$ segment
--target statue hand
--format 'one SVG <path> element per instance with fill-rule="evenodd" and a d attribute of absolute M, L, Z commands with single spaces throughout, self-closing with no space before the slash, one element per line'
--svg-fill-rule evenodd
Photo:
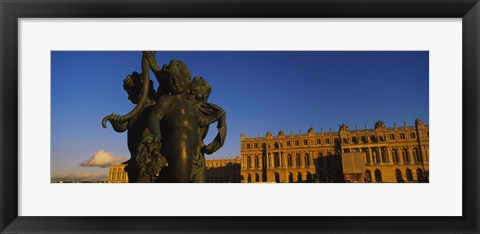
<path fill-rule="evenodd" d="M 155 55 L 155 51 L 145 51 L 143 52 L 143 56 L 142 58 L 146 59 L 148 62 L 149 67 L 152 68 L 158 66 L 156 60 Z"/>

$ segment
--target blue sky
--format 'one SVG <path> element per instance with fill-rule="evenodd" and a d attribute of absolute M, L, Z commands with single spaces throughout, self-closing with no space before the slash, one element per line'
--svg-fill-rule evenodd
<path fill-rule="evenodd" d="M 395 122 L 400 126 L 405 121 L 412 126 L 416 117 L 428 124 L 429 114 L 429 51 L 395 51 L 389 52 L 343 51 L 159 51 L 155 56 L 160 66 L 174 59 L 182 60 L 188 65 L 192 76 L 201 76 L 208 80 L 213 89 L 209 102 L 222 106 L 227 113 L 228 132 L 225 146 L 211 157 L 233 157 L 240 154 L 240 134 L 244 133 L 248 136 L 264 136 L 267 131 L 272 131 L 275 136 L 280 129 L 288 133 L 306 132 L 312 126 L 316 132 L 332 130 L 337 132 L 339 124 L 344 123 L 352 128 L 372 127 L 377 120 L 383 120 L 388 128 Z M 105 130 L 101 125 L 102 118 L 111 113 L 125 114 L 134 108 L 122 87 L 125 76 L 135 71 L 141 72 L 140 64 L 142 53 L 138 51 L 52 51 L 51 56 L 52 72 L 51 83 L 52 87 L 51 100 L 52 107 L 51 120 L 52 175 L 83 174 L 87 175 L 106 174 L 108 168 L 79 166 L 100 151 L 110 152 L 112 157 L 130 157 L 126 144 L 126 133 L 116 133 L 109 124 Z M 207 142 L 216 134 L 216 127 L 212 125 Z"/>

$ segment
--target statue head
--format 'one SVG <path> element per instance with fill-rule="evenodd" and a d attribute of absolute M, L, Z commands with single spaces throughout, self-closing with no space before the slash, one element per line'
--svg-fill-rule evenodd
<path fill-rule="evenodd" d="M 198 102 L 207 102 L 210 94 L 212 91 L 212 89 L 208 82 L 203 78 L 201 77 L 194 77 L 190 84 L 189 97 L 190 100 L 194 100 Z"/>
<path fill-rule="evenodd" d="M 128 99 L 134 104 L 136 104 L 139 102 L 143 86 L 143 82 L 142 75 L 137 73 L 138 72 L 133 72 L 132 74 L 127 76 L 123 81 L 123 87 L 125 91 L 126 91 L 128 95 Z M 149 89 L 147 97 L 148 99 L 155 100 L 155 95 L 156 95 L 155 91 L 153 87 L 153 83 L 150 79 Z"/>
<path fill-rule="evenodd" d="M 162 72 L 167 75 L 170 91 L 173 94 L 186 94 L 188 91 L 189 84 L 191 80 L 191 76 L 188 68 L 184 62 L 177 60 L 171 60 L 169 64 L 165 64 L 162 68 Z"/>

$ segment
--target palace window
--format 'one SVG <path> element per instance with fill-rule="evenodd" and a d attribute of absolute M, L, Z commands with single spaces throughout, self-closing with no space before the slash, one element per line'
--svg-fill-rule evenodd
<path fill-rule="evenodd" d="M 289 167 L 292 167 L 293 165 L 292 156 L 290 153 L 287 158 L 287 162 Z"/>
<path fill-rule="evenodd" d="M 402 157 L 404 162 L 410 162 L 410 159 L 407 149 L 402 149 Z"/>
<path fill-rule="evenodd" d="M 371 175 L 371 171 L 370 170 L 366 170 L 367 178 L 367 182 L 371 182 L 372 176 Z"/>
<path fill-rule="evenodd" d="M 376 149 L 372 150 L 372 154 L 374 161 L 374 163 L 379 163 L 380 161 L 380 156 L 376 150 L 374 150 Z"/>
<path fill-rule="evenodd" d="M 291 146 L 290 141 L 287 141 L 287 146 L 290 147 Z"/>
<path fill-rule="evenodd" d="M 259 175 L 257 172 L 255 175 L 255 182 L 259 182 L 260 180 L 259 179 Z"/>
<path fill-rule="evenodd" d="M 395 134 L 390 134 L 390 140 L 395 140 Z"/>
<path fill-rule="evenodd" d="M 248 181 L 247 179 L 248 183 L 249 183 L 253 182 L 252 181 L 251 175 L 249 173 L 248 176 Z"/>
<path fill-rule="evenodd" d="M 301 161 L 300 154 L 297 154 L 296 157 L 296 166 L 301 166 Z"/>
<path fill-rule="evenodd" d="M 418 167 L 416 171 L 417 175 L 417 178 L 418 182 L 422 183 L 423 181 L 424 183 L 424 177 L 423 170 L 419 168 Z"/>
<path fill-rule="evenodd" d="M 396 169 L 395 172 L 396 181 L 399 183 L 403 183 L 404 181 L 403 182 L 403 177 L 401 171 L 398 169 Z"/>
<path fill-rule="evenodd" d="M 275 181 L 276 183 L 280 183 L 280 177 L 279 173 L 275 173 Z"/>
<path fill-rule="evenodd" d="M 419 152 L 417 148 L 414 148 L 413 151 L 413 155 L 414 161 L 418 162 L 421 161 L 420 158 Z"/>
<path fill-rule="evenodd" d="M 251 168 L 251 159 L 249 155 L 247 158 L 247 168 Z"/>
<path fill-rule="evenodd" d="M 334 140 L 335 143 L 339 143 L 339 138 L 335 137 Z"/>
<path fill-rule="evenodd" d="M 290 171 L 289 176 L 289 183 L 293 183 L 293 175 Z"/>
<path fill-rule="evenodd" d="M 259 168 L 259 160 L 258 156 L 255 156 L 255 168 Z"/>
<path fill-rule="evenodd" d="M 375 135 L 371 135 L 370 137 L 371 141 L 376 141 L 376 139 Z"/>
<path fill-rule="evenodd" d="M 279 167 L 280 165 L 280 158 L 278 153 L 277 152 L 274 156 L 274 165 L 275 167 Z"/>
<path fill-rule="evenodd" d="M 405 139 L 405 133 L 400 133 L 400 139 Z"/>
<path fill-rule="evenodd" d="M 305 157 L 305 164 L 308 166 L 310 166 L 310 158 L 309 154 L 306 154 Z"/>
<path fill-rule="evenodd" d="M 304 145 L 308 145 L 308 140 L 305 139 L 304 141 Z"/>
<path fill-rule="evenodd" d="M 297 178 L 297 182 L 302 182 L 302 174 L 299 172 L 298 171 Z"/>
<path fill-rule="evenodd" d="M 370 157 L 369 153 L 367 149 L 363 149 L 363 151 L 365 154 L 365 159 L 366 163 L 371 163 Z"/>
<path fill-rule="evenodd" d="M 406 179 L 409 181 L 413 181 L 413 175 L 411 169 L 406 169 Z"/>
<path fill-rule="evenodd" d="M 361 141 L 365 143 L 367 142 L 367 140 L 366 136 L 361 136 Z"/>
<path fill-rule="evenodd" d="M 378 169 L 376 169 L 375 172 L 375 181 L 378 182 L 382 182 L 382 174 L 380 170 Z"/>
<path fill-rule="evenodd" d="M 352 138 L 352 142 L 357 143 L 357 137 L 353 136 Z"/>
<path fill-rule="evenodd" d="M 392 156 L 393 162 L 394 162 L 398 163 L 399 161 L 398 153 L 396 149 L 393 149 L 392 152 Z"/>
<path fill-rule="evenodd" d="M 328 144 L 330 144 L 330 139 L 328 137 L 326 140 L 325 138 L 325 143 Z"/>
<path fill-rule="evenodd" d="M 250 144 L 247 144 L 247 149 L 250 149 Z"/>
<path fill-rule="evenodd" d="M 410 138 L 415 139 L 416 138 L 416 134 L 413 132 L 410 133 Z"/>
<path fill-rule="evenodd" d="M 381 148 L 381 152 L 382 162 L 386 162 L 388 161 L 387 157 L 387 153 L 385 148 Z"/>
<path fill-rule="evenodd" d="M 317 139 L 316 142 L 317 145 L 320 145 L 321 143 L 321 139 Z"/>
<path fill-rule="evenodd" d="M 299 141 L 297 140 L 295 140 L 295 146 L 299 146 Z"/>
<path fill-rule="evenodd" d="M 254 143 L 254 148 L 258 148 L 258 143 Z"/>

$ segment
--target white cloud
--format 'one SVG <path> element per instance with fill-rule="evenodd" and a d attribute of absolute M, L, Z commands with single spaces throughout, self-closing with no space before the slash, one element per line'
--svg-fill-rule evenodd
<path fill-rule="evenodd" d="M 112 154 L 114 153 L 103 151 L 105 150 L 99 150 L 92 156 L 87 160 L 86 160 L 79 165 L 86 167 L 89 166 L 94 166 L 104 168 L 109 167 L 114 164 L 118 164 L 123 162 L 127 160 L 127 158 L 125 157 L 117 157 Z"/>

